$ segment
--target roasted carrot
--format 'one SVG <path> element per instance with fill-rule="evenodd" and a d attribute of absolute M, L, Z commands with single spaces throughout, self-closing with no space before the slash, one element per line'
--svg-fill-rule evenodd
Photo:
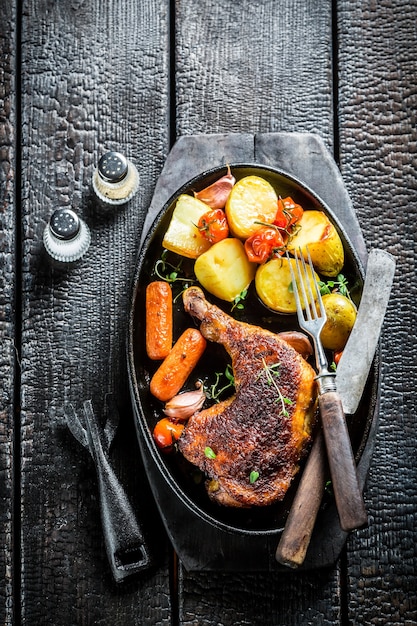
<path fill-rule="evenodd" d="M 155 397 L 164 402 L 175 396 L 184 384 L 205 350 L 206 345 L 206 341 L 198 329 L 194 328 L 188 328 L 182 334 L 172 348 L 169 354 L 161 364 L 151 379 L 150 390 Z"/>
<path fill-rule="evenodd" d="M 164 281 L 154 281 L 147 286 L 146 293 L 146 350 L 150 359 L 155 360 L 162 360 L 168 355 L 172 347 L 173 322 L 172 303 L 172 294 L 171 289 L 168 283 Z"/>

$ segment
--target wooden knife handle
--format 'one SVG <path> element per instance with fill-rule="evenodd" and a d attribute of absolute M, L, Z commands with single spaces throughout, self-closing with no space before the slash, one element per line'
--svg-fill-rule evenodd
<path fill-rule="evenodd" d="M 299 567 L 304 561 L 314 527 L 318 511 L 324 494 L 326 467 L 326 455 L 323 434 L 319 431 L 315 439 L 304 469 L 285 527 L 276 551 L 276 560 L 282 564 L 295 568 Z"/>
<path fill-rule="evenodd" d="M 344 531 L 350 531 L 365 526 L 367 522 L 367 515 L 358 479 L 356 467 L 342 404 L 337 392 L 329 391 L 319 396 L 319 403 L 323 430 L 333 490 L 339 515 L 341 527 Z"/>

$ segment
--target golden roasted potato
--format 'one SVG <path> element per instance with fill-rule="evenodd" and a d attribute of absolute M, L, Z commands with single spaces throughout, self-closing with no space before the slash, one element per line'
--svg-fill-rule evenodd
<path fill-rule="evenodd" d="M 211 246 L 211 248 L 198 257 L 195 263 L 194 270 L 197 279 L 204 288 L 212 294 L 221 299 L 231 302 L 248 287 L 255 275 L 257 265 L 248 261 L 242 242 L 235 238 L 227 238 Z"/>
<path fill-rule="evenodd" d="M 298 224 L 300 226 L 295 235 L 290 238 L 287 247 L 290 252 L 301 249 L 303 255 L 307 260 L 307 254 L 306 247 L 308 247 L 314 267 L 320 274 L 331 277 L 335 276 L 342 270 L 344 263 L 344 251 L 342 242 L 336 229 L 324 212 L 313 210 L 305 210 Z"/>
<path fill-rule="evenodd" d="M 168 229 L 165 234 L 162 244 L 164 248 L 183 256 L 194 259 L 210 248 L 211 244 L 196 227 L 201 216 L 208 211 L 209 207 L 206 204 L 190 195 L 183 194 L 179 196 L 172 215 Z"/>
<path fill-rule="evenodd" d="M 292 286 L 292 279 L 289 264 L 290 262 L 296 275 L 295 259 L 275 258 L 258 267 L 255 278 L 255 285 L 258 296 L 263 303 L 269 308 L 282 313 L 291 314 L 296 312 L 296 304 Z M 314 294 L 314 281 L 309 267 L 307 269 L 308 273 L 311 278 L 311 284 Z M 314 278 L 318 281 L 318 276 L 314 273 Z"/>
<path fill-rule="evenodd" d="M 233 236 L 241 239 L 245 239 L 252 235 L 260 226 L 257 222 L 272 223 L 276 215 L 278 207 L 277 205 L 278 199 L 276 192 L 268 181 L 256 175 L 252 175 L 243 178 L 235 184 L 230 193 L 226 203 L 225 210 L 230 230 Z"/>
<path fill-rule="evenodd" d="M 324 347 L 331 350 L 338 351 L 343 350 L 356 320 L 357 311 L 355 306 L 351 300 L 339 293 L 332 293 L 322 296 L 323 304 L 326 311 L 327 320 L 321 333 L 321 340 Z"/>

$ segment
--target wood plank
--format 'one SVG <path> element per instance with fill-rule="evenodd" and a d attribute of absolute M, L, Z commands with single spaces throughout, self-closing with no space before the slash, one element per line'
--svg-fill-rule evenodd
<path fill-rule="evenodd" d="M 22 453 L 22 620 L 34 624 L 160 624 L 169 622 L 170 606 L 169 572 L 164 535 L 160 535 L 136 443 L 129 400 L 124 349 L 130 281 L 144 216 L 155 182 L 169 148 L 168 73 L 169 31 L 167 1 L 61 2 L 29 0 L 23 4 L 22 43 L 22 211 L 23 244 L 22 399 L 21 427 Z M 162 545 L 162 559 L 151 569 L 118 587 L 113 581 L 105 554 L 94 465 L 87 453 L 70 435 L 63 417 L 64 403 L 72 403 L 78 411 L 83 400 L 90 399 L 100 414 L 106 392 L 114 392 L 122 418 L 113 456 L 115 469 L 137 511 L 157 545 Z M 103 211 L 91 195 L 90 182 L 98 157 L 108 149 L 120 149 L 138 165 L 141 183 L 138 195 L 125 207 L 113 212 Z M 75 266 L 65 271 L 52 266 L 43 251 L 42 232 L 53 210 L 58 207 L 73 207 L 89 225 L 93 241 L 85 257 Z"/>
<path fill-rule="evenodd" d="M 17 378 L 16 370 L 18 343 L 16 339 L 16 325 L 14 315 L 16 308 L 16 269 L 15 265 L 16 233 L 15 197 L 16 185 L 16 86 L 14 70 L 17 40 L 16 3 L 13 1 L 0 4 L 0 68 L 2 79 L 0 83 L 0 258 L 1 271 L 0 276 L 0 384 L 0 495 L 2 504 L 0 508 L 0 541 L 2 548 L 0 555 L 0 623 L 7 625 L 12 624 L 14 615 L 13 582 L 14 567 L 13 548 L 14 534 L 13 530 L 14 514 L 14 476 L 13 453 L 15 432 L 14 427 L 14 409 Z"/>
<path fill-rule="evenodd" d="M 233 132 L 308 131 L 320 134 L 328 147 L 332 147 L 333 135 L 331 64 L 331 3 L 289 1 L 281 2 L 248 0 L 244 4 L 227 1 L 213 4 L 212 11 L 201 12 L 198 0 L 177 3 L 176 39 L 177 45 L 176 83 L 177 103 L 177 134 Z M 179 576 L 180 584 L 179 611 L 181 624 L 277 624 L 307 623 L 310 618 L 325 623 L 340 623 L 339 571 L 337 566 L 330 574 L 294 574 L 290 571 L 284 574 L 224 575 L 220 573 L 188 573 L 180 567 Z"/>
<path fill-rule="evenodd" d="M 416 149 L 415 116 L 417 101 L 416 69 L 417 65 L 416 2 L 395 1 L 388 3 L 339 2 L 339 68 L 340 152 L 342 173 L 356 208 L 368 246 L 379 246 L 394 254 L 397 262 L 397 274 L 383 331 L 382 348 L 383 380 L 379 430 L 366 493 L 370 516 L 370 527 L 354 535 L 349 542 L 348 559 L 349 597 L 348 595 L 349 623 L 396 624 L 411 624 L 417 621 L 416 533 L 415 514 L 417 503 L 416 481 L 415 394 L 417 347 L 415 339 L 409 339 L 416 325 L 415 303 L 417 296 L 415 276 L 416 262 L 416 182 L 415 171 Z"/>

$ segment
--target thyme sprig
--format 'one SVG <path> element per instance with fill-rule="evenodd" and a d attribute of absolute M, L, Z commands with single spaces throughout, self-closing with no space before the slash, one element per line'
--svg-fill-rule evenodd
<path fill-rule="evenodd" d="M 168 250 L 164 249 L 160 257 L 156 262 L 154 268 L 154 273 L 158 278 L 171 284 L 178 283 L 182 283 L 183 289 L 174 297 L 174 303 L 180 296 L 190 285 L 197 283 L 194 279 L 181 275 L 183 272 L 183 259 L 181 258 L 176 265 L 175 265 L 167 260 Z"/>
<path fill-rule="evenodd" d="M 342 274 L 338 274 L 336 278 L 331 280 L 325 281 L 318 281 L 318 283 L 321 295 L 324 295 L 332 293 L 339 293 L 347 298 L 351 299 L 348 287 L 348 281 L 346 277 Z"/>
<path fill-rule="evenodd" d="M 241 310 L 244 309 L 244 300 L 247 298 L 248 290 L 246 289 L 239 294 L 234 298 L 233 303 L 231 310 L 232 311 L 235 309 Z"/>
<path fill-rule="evenodd" d="M 280 375 L 280 363 L 267 364 L 264 357 L 262 359 L 263 369 L 259 375 L 258 378 L 263 374 L 265 374 L 267 381 L 269 385 L 274 387 L 277 393 L 277 397 L 276 402 L 281 402 L 281 414 L 288 418 L 289 413 L 286 407 L 293 404 L 293 401 L 289 398 L 284 396 L 277 382 Z"/>
<path fill-rule="evenodd" d="M 234 387 L 234 377 L 232 368 L 230 364 L 227 364 L 224 372 L 215 372 L 216 381 L 209 387 L 205 389 L 207 398 L 216 402 L 218 402 L 223 393 L 230 388 Z M 222 386 L 220 386 L 222 378 L 226 378 L 228 382 Z"/>

